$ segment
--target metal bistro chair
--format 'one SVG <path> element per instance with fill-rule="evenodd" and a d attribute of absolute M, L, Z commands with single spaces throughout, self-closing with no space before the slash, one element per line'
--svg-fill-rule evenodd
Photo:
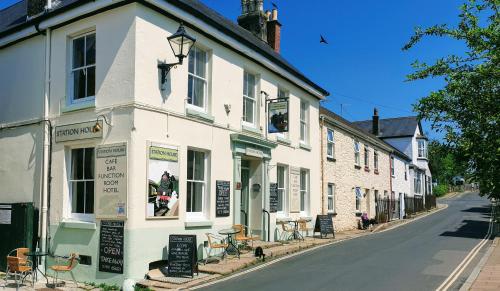
<path fill-rule="evenodd" d="M 307 235 L 309 232 L 314 230 L 314 228 L 308 227 L 307 224 L 308 221 L 304 219 L 300 219 L 298 222 L 299 229 L 297 230 L 302 233 L 302 238 L 304 239 Z M 306 235 L 305 236 L 303 235 L 304 231 Z"/>
<path fill-rule="evenodd" d="M 7 256 L 11 256 L 19 258 L 19 264 L 21 265 L 25 265 L 29 262 L 31 266 L 33 265 L 26 255 L 29 251 L 29 248 L 23 248 L 17 248 L 9 252 Z M 8 264 L 7 264 L 6 269 L 7 271 L 8 265 Z"/>
<path fill-rule="evenodd" d="M 282 241 L 288 241 L 292 239 L 294 234 L 294 227 L 288 223 L 284 222 L 280 224 L 282 228 L 280 239 Z"/>
<path fill-rule="evenodd" d="M 12 274 L 16 282 L 17 290 L 19 287 L 19 280 L 21 280 L 21 285 L 29 274 L 32 280 L 31 281 L 33 288 L 34 286 L 34 276 L 32 267 L 30 261 L 24 259 L 24 264 L 21 265 L 22 259 L 12 256 L 7 256 L 7 267 L 5 277 L 6 284 L 8 279 Z"/>
<path fill-rule="evenodd" d="M 61 262 L 66 262 L 66 264 L 56 265 L 51 266 L 50 269 L 55 272 L 56 275 L 55 275 L 53 283 L 54 288 L 61 284 L 58 281 L 59 273 L 62 273 L 69 272 L 74 282 L 76 287 L 78 288 L 78 285 L 73 273 L 73 269 L 78 265 L 78 261 L 79 255 L 76 253 L 70 253 L 69 258 L 61 257 L 57 257 L 56 255 L 56 261 Z"/>
<path fill-rule="evenodd" d="M 232 227 L 240 232 L 236 233 L 235 238 L 236 241 L 245 244 L 243 245 L 248 245 L 248 241 L 252 242 L 251 243 L 251 248 L 253 251 L 253 241 L 259 239 L 259 237 L 255 236 L 252 235 L 252 231 L 251 230 L 249 231 L 250 235 L 251 236 L 246 236 L 244 231 L 249 229 L 245 226 L 241 224 L 236 224 Z"/>
<path fill-rule="evenodd" d="M 222 249 L 223 250 L 221 260 L 224 259 L 225 255 L 227 254 L 226 249 L 228 248 L 228 244 L 222 236 L 220 236 L 210 233 L 206 233 L 206 234 L 208 241 L 208 246 L 205 248 L 207 253 L 207 256 L 205 260 L 206 265 L 209 259 L 209 258 L 213 257 L 212 252 L 218 249 Z"/>

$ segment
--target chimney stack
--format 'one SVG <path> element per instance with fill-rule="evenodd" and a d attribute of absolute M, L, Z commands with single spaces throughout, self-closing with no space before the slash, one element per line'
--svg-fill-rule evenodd
<path fill-rule="evenodd" d="M 252 33 L 258 37 L 262 40 L 267 42 L 267 19 L 266 15 L 263 10 L 263 0 L 241 0 L 241 14 L 237 20 L 239 25 Z"/>
<path fill-rule="evenodd" d="M 267 29 L 267 41 L 269 45 L 273 48 L 275 52 L 280 53 L 280 41 L 281 25 L 278 20 L 278 13 L 277 9 L 273 9 L 271 13 L 267 12 L 266 15 L 268 16 Z"/>
<path fill-rule="evenodd" d="M 379 134 L 379 129 L 380 131 L 379 124 L 379 117 L 377 108 L 374 108 L 374 113 L 372 119 L 372 134 L 376 136 L 380 135 Z"/>

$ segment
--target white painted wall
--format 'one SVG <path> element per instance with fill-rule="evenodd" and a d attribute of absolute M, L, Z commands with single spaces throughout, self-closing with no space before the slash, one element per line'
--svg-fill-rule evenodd
<path fill-rule="evenodd" d="M 403 193 L 410 197 L 413 193 L 411 190 L 411 176 L 409 170 L 409 163 L 397 156 L 394 156 L 394 160 L 395 174 L 392 178 L 392 192 L 393 190 L 397 196 L 399 193 Z M 407 177 L 405 180 L 405 168 L 407 172 Z"/>

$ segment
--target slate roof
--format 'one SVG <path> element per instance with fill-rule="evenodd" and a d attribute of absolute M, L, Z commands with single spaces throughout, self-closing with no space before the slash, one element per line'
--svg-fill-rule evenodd
<path fill-rule="evenodd" d="M 245 44 L 307 84 L 325 96 L 330 95 L 327 91 L 312 81 L 308 78 L 279 54 L 274 51 L 269 45 L 242 27 L 205 5 L 200 0 L 164 0 L 202 20 L 216 29 L 227 35 L 228 35 Z M 27 15 L 27 0 L 22 1 L 0 11 L 0 38 L 14 32 L 18 29 L 34 24 L 32 20 L 28 20 Z M 60 0 L 58 5 L 43 17 L 49 17 L 63 12 L 66 10 L 94 1 L 92 0 Z"/>
<path fill-rule="evenodd" d="M 420 122 L 416 116 L 411 116 L 407 117 L 403 117 L 383 119 L 379 119 L 379 133 L 378 137 L 382 138 L 397 137 L 406 137 L 414 135 L 417 127 L 421 128 Z M 372 120 L 366 120 L 364 121 L 360 121 L 352 122 L 352 124 L 367 133 L 372 134 Z"/>
<path fill-rule="evenodd" d="M 320 115 L 324 115 L 334 120 L 339 121 L 339 122 L 353 130 L 358 132 L 359 134 L 368 136 L 379 141 L 383 144 L 391 148 L 394 154 L 406 160 L 407 161 L 411 161 L 411 158 L 390 144 L 386 142 L 382 139 L 372 134 L 361 129 L 352 122 L 349 121 L 329 110 L 324 107 L 320 107 Z M 370 124 L 370 129 L 371 127 L 371 122 Z"/>

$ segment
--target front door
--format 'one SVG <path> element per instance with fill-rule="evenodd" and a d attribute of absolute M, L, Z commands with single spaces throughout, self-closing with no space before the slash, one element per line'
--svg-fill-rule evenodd
<path fill-rule="evenodd" d="M 248 227 L 249 221 L 248 222 L 249 214 L 249 186 L 250 172 L 249 168 L 246 168 L 242 167 L 241 172 L 241 199 L 240 208 L 241 220 L 240 218 L 241 224 L 242 224 Z"/>

